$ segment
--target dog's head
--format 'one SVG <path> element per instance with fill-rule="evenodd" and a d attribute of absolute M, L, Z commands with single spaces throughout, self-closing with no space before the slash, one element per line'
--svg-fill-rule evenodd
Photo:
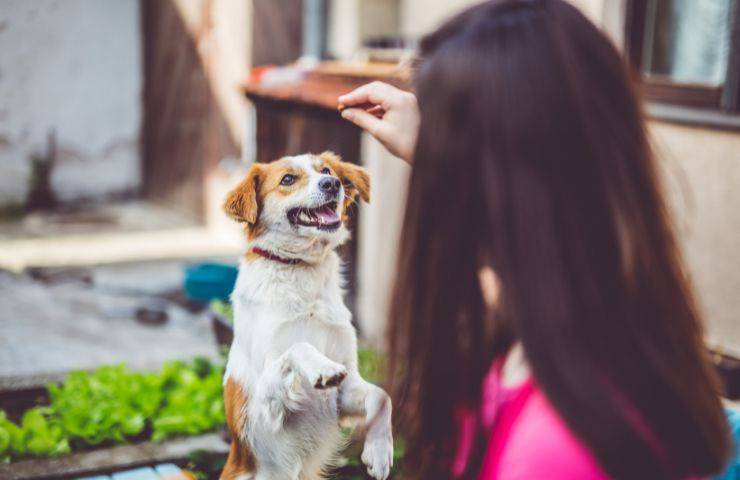
<path fill-rule="evenodd" d="M 284 158 L 270 163 L 252 165 L 245 179 L 228 194 L 224 207 L 227 214 L 236 221 L 245 223 L 250 239 L 269 237 L 270 243 L 288 241 L 295 247 L 299 248 L 301 242 L 313 243 L 317 239 L 323 239 L 327 245 L 336 246 L 347 238 L 346 222 L 349 207 L 360 199 L 369 202 L 370 178 L 365 169 L 342 160 L 333 152 L 325 152 L 318 155 L 308 154 Z"/>

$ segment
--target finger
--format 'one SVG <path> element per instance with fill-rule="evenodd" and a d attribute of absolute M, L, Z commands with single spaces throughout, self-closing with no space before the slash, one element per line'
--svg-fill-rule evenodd
<path fill-rule="evenodd" d="M 338 100 L 340 103 L 349 106 L 355 106 L 364 103 L 369 103 L 369 91 L 372 87 L 374 83 L 370 83 L 361 86 L 350 92 L 339 97 Z"/>
<path fill-rule="evenodd" d="M 382 106 L 385 110 L 389 110 L 395 96 L 398 92 L 396 88 L 386 83 L 376 81 L 362 86 L 347 94 L 338 98 L 339 102 L 348 106 L 354 106 L 363 103 L 370 103 Z"/>
<path fill-rule="evenodd" d="M 379 105 L 376 105 L 371 108 L 366 110 L 369 113 L 377 117 L 378 118 L 382 118 L 385 114 L 386 113 L 384 109 Z"/>
<path fill-rule="evenodd" d="M 378 118 L 382 118 L 386 112 L 382 106 L 369 103 L 363 103 L 352 106 L 352 108 L 362 109 L 370 113 Z M 349 107 L 341 103 L 336 107 L 340 113 Z"/>
<path fill-rule="evenodd" d="M 383 124 L 382 120 L 372 114 L 360 109 L 354 108 L 349 108 L 342 111 L 342 117 L 358 126 L 374 136 L 377 136 L 379 132 L 381 132 Z"/>
<path fill-rule="evenodd" d="M 360 108 L 364 110 L 370 110 L 374 108 L 383 108 L 378 105 L 368 102 L 364 102 L 366 103 L 361 103 L 352 105 L 352 108 Z M 339 103 L 337 107 L 337 108 L 340 112 L 347 108 L 351 107 L 342 103 Z"/>

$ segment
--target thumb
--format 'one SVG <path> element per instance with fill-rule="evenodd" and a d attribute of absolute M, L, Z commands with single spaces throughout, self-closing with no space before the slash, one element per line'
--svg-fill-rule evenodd
<path fill-rule="evenodd" d="M 383 124 L 382 120 L 362 109 L 356 108 L 349 108 L 341 111 L 341 116 L 345 119 L 365 130 L 373 136 L 377 137 L 379 132 L 382 130 Z"/>

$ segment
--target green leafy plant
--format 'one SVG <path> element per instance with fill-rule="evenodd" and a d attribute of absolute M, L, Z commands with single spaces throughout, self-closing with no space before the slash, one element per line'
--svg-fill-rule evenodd
<path fill-rule="evenodd" d="M 25 412 L 18 426 L 6 418 L 5 412 L 0 411 L 0 460 L 6 462 L 16 456 L 30 455 L 35 456 L 53 456 L 70 452 L 70 446 L 58 421 L 52 416 L 49 407 L 35 407 Z"/>
<path fill-rule="evenodd" d="M 105 441 L 122 442 L 128 437 L 134 437 L 142 433 L 146 425 L 146 421 L 152 417 L 159 407 L 163 396 L 160 375 L 132 372 L 121 366 L 108 366 L 100 368 L 91 374 L 86 372 L 73 372 L 62 385 L 50 385 L 48 388 L 51 401 L 51 408 L 59 419 L 65 432 L 74 445 L 97 445 Z"/>
<path fill-rule="evenodd" d="M 366 380 L 373 383 L 380 383 L 383 378 L 383 372 L 384 368 L 383 357 L 374 349 L 365 347 L 358 350 L 358 369 L 361 376 Z"/>
<path fill-rule="evenodd" d="M 222 387 L 222 369 L 213 368 L 208 362 L 196 361 L 190 369 L 182 368 L 182 364 L 174 363 L 165 366 L 162 375 L 165 398 L 161 408 L 156 414 L 153 420 L 153 430 L 152 439 L 157 441 L 179 434 L 195 434 L 212 429 L 225 421 L 223 408 Z"/>
<path fill-rule="evenodd" d="M 204 359 L 196 359 L 193 363 L 173 362 L 165 364 L 161 371 L 156 373 L 133 372 L 122 366 L 105 366 L 91 372 L 72 372 L 63 384 L 48 386 L 50 406 L 35 407 L 25 412 L 18 425 L 14 423 L 0 410 L 0 459 L 6 461 L 23 457 L 48 457 L 103 444 L 149 439 L 158 441 L 177 435 L 190 435 L 212 430 L 224 422 L 221 381 L 223 369 Z"/>
<path fill-rule="evenodd" d="M 215 312 L 225 317 L 233 322 L 233 307 L 231 303 L 219 299 L 215 299 L 210 302 L 210 309 Z"/>

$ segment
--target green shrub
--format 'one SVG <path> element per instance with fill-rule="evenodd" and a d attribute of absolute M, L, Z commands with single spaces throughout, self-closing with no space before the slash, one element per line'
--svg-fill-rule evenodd
<path fill-rule="evenodd" d="M 80 449 L 103 444 L 120 443 L 135 439 L 150 439 L 159 441 L 175 435 L 191 435 L 211 430 L 224 422 L 222 391 L 222 368 L 213 365 L 206 359 L 197 359 L 190 364 L 182 362 L 168 362 L 159 373 L 133 372 L 122 366 L 103 366 L 92 372 L 72 372 L 62 385 L 48 385 L 50 406 L 32 408 L 24 413 L 19 424 L 11 422 L 5 413 L 0 410 L 0 459 L 6 461 L 22 457 L 45 457 L 68 453 L 72 449 Z"/>

